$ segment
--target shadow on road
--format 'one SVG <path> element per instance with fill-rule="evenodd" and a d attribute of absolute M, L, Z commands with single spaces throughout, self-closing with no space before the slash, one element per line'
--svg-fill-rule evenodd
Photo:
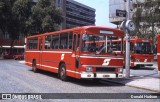
<path fill-rule="evenodd" d="M 69 82 L 73 84 L 79 85 L 87 87 L 100 87 L 105 86 L 110 87 L 123 86 L 125 85 L 114 83 L 116 82 L 112 82 L 106 79 L 105 81 L 105 79 L 101 80 L 97 80 L 87 79 L 77 79 L 69 77 L 68 78 L 67 82 Z M 38 70 L 38 74 L 42 74 L 47 76 L 55 78 L 59 80 L 61 79 L 58 78 L 58 74 L 54 73 L 41 70 Z M 34 71 L 30 70 L 28 70 L 32 72 Z"/>
<path fill-rule="evenodd" d="M 35 73 L 37 73 L 45 75 L 51 77 L 59 79 L 58 78 L 58 74 L 46 71 L 40 70 L 39 70 Z M 28 70 L 30 71 L 34 73 L 36 72 L 33 72 L 32 70 Z"/>
<path fill-rule="evenodd" d="M 137 68 L 130 68 L 133 70 L 154 70 L 156 68 L 150 67 L 141 67 Z"/>
<path fill-rule="evenodd" d="M 91 79 L 77 79 L 71 78 L 70 77 L 69 82 L 71 82 L 75 84 L 87 87 L 100 87 L 104 86 L 109 87 L 124 86 L 125 85 L 114 83 L 116 82 L 112 82 L 108 80 L 102 79 L 98 81 L 95 81 Z"/>

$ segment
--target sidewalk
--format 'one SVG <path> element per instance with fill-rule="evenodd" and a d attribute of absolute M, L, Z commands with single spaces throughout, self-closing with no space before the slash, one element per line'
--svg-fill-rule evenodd
<path fill-rule="evenodd" d="M 138 88 L 145 89 L 153 91 L 158 92 L 160 93 L 160 75 L 158 75 L 158 69 L 157 62 L 154 62 L 154 66 L 153 64 L 152 68 L 156 68 L 157 71 L 153 74 L 157 74 L 155 75 L 157 76 L 153 76 L 152 74 L 146 75 L 140 74 L 142 75 L 130 75 L 130 78 L 116 79 L 108 79 L 108 81 L 110 81 L 121 84 L 128 86 L 134 87 Z"/>
<path fill-rule="evenodd" d="M 128 78 L 120 79 L 107 79 L 107 81 L 110 81 L 115 83 L 122 84 L 124 85 L 138 88 L 145 89 L 153 91 L 158 92 L 160 93 L 160 79 L 158 78 L 147 77 L 137 76 L 131 76 L 131 77 L 127 79 Z"/>

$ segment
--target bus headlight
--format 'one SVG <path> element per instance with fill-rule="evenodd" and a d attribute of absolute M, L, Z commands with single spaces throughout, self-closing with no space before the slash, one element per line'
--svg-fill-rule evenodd
<path fill-rule="evenodd" d="M 92 67 L 91 66 L 87 66 L 86 68 L 86 72 L 92 72 Z"/>
<path fill-rule="evenodd" d="M 119 68 L 118 71 L 119 73 L 123 73 L 123 68 Z"/>

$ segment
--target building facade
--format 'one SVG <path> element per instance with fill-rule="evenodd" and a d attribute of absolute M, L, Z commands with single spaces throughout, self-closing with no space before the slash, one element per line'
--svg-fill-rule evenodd
<path fill-rule="evenodd" d="M 91 25 L 95 25 L 95 9 L 80 3 L 73 0 L 54 0 L 55 4 L 57 8 L 61 9 L 61 10 L 63 14 L 64 20 L 60 27 L 60 29 L 65 29 L 81 26 Z"/>
<path fill-rule="evenodd" d="M 119 25 L 120 25 L 120 23 L 126 18 L 124 17 L 120 17 L 116 16 L 116 10 L 126 10 L 127 3 L 126 0 L 109 0 L 109 21 L 114 24 Z M 134 3 L 138 0 L 130 0 L 130 14 L 129 14 L 131 18 L 132 16 L 135 11 L 135 9 L 133 7 L 133 3 Z"/>
<path fill-rule="evenodd" d="M 147 22 L 149 21 L 146 22 L 146 12 L 149 12 L 151 16 L 153 11 L 153 14 L 155 14 L 155 7 L 157 6 L 153 5 L 153 7 L 150 7 L 146 9 L 147 8 L 144 8 L 145 5 L 149 5 L 147 4 L 153 2 L 156 0 L 130 0 L 130 12 L 129 14 L 131 18 L 132 18 L 136 17 L 132 14 L 136 14 L 138 9 L 139 11 L 140 9 L 141 13 L 139 13 L 140 17 L 139 24 L 140 22 L 140 28 L 139 26 L 141 34 L 147 34 L 149 32 L 153 31 L 153 26 L 149 26 L 151 25 Z M 124 17 L 120 17 L 116 16 L 116 12 L 117 8 L 119 10 L 126 10 L 127 4 L 126 0 L 109 0 L 109 21 L 114 24 L 118 25 L 122 24 L 120 23 L 126 18 Z M 160 32 L 159 28 L 160 26 L 159 22 L 154 22 L 154 32 L 156 33 Z M 160 12 L 160 7 L 159 10 Z M 149 17 L 151 17 L 150 15 Z M 152 20 L 151 18 L 150 20 Z"/>

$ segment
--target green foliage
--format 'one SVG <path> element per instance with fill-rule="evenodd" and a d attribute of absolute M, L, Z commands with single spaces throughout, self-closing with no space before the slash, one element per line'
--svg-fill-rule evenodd
<path fill-rule="evenodd" d="M 0 25 L 0 29 L 1 29 L 3 33 L 7 33 L 12 34 L 10 35 L 12 39 L 15 39 L 17 36 L 17 32 L 18 34 L 17 29 L 17 21 L 16 17 L 12 11 L 12 8 L 16 0 L 1 0 L 0 3 L 1 4 L 0 11 L 1 11 L 0 14 L 0 23 L 1 21 Z"/>
<path fill-rule="evenodd" d="M 35 26 L 32 26 L 32 29 L 35 29 L 32 31 L 40 32 L 38 33 L 48 32 L 56 30 L 57 26 L 57 25 L 61 23 L 63 19 L 59 10 L 56 9 L 55 6 L 53 6 L 50 2 L 50 0 L 40 0 L 32 9 L 32 13 L 33 13 L 31 17 L 31 24 Z"/>
<path fill-rule="evenodd" d="M 147 0 L 143 3 L 142 3 L 140 7 L 139 6 L 137 10 L 134 14 L 133 17 L 134 23 L 135 21 L 136 27 L 137 27 L 135 32 L 132 34 L 137 36 L 139 37 L 146 38 L 154 39 L 155 41 L 156 35 L 158 32 L 156 28 L 158 27 L 157 24 L 160 24 L 160 0 L 153 0 L 149 1 Z"/>
<path fill-rule="evenodd" d="M 56 30 L 57 26 L 62 22 L 63 18 L 61 12 L 55 8 L 55 6 L 49 1 L 51 0 L 39 0 L 38 3 L 34 4 L 32 1 L 34 0 L 0 0 L 0 29 L 1 29 L 3 33 L 9 33 L 12 39 L 18 39 L 18 37 L 20 34 L 27 35 L 31 33 L 42 33 Z"/>

